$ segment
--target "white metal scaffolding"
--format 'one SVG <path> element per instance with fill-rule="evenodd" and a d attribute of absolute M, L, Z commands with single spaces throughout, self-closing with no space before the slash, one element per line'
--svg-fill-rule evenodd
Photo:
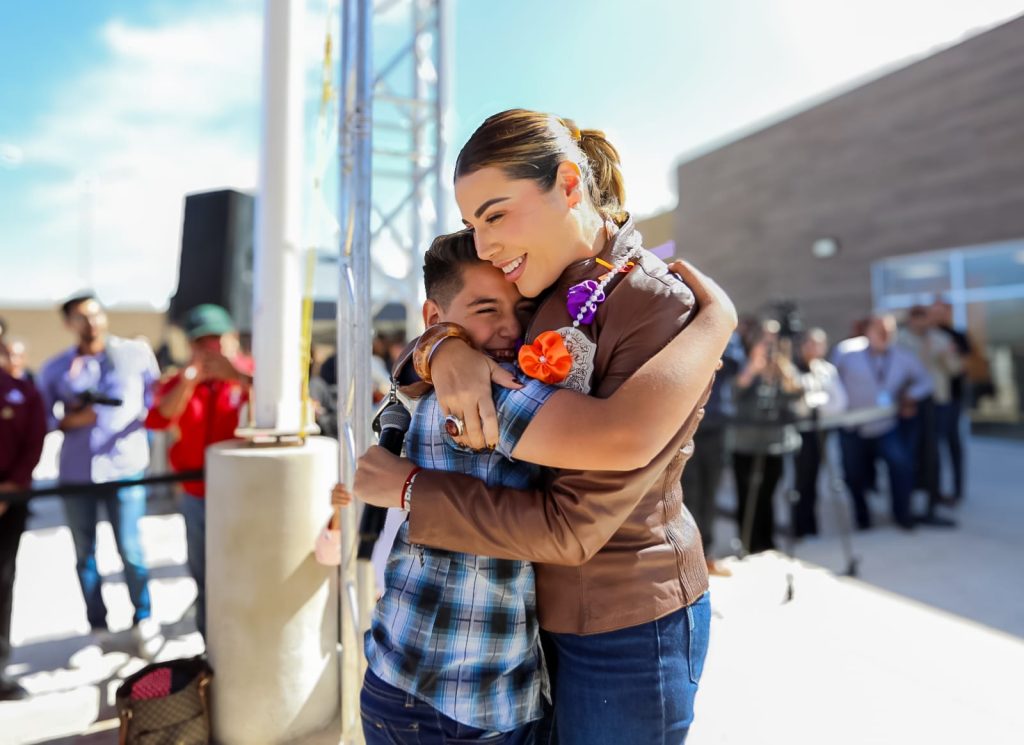
<path fill-rule="evenodd" d="M 382 0 L 374 8 L 381 23 L 381 36 L 387 34 L 392 42 L 386 54 L 378 57 L 374 77 L 374 191 L 372 239 L 375 247 L 375 266 L 382 278 L 381 292 L 374 292 L 375 300 L 405 302 L 408 335 L 419 333 L 422 296 L 421 255 L 432 238 L 446 229 L 447 180 L 444 174 L 445 142 L 445 113 L 448 102 L 448 53 L 450 17 L 446 0 Z"/>
<path fill-rule="evenodd" d="M 356 459 L 370 443 L 370 363 L 373 310 L 387 302 L 402 302 L 407 308 L 407 332 L 417 334 L 421 296 L 421 257 L 425 242 L 444 229 L 444 114 L 446 107 L 446 0 L 342 0 L 341 65 L 341 111 L 339 119 L 339 221 L 341 229 L 337 310 L 338 398 L 341 481 L 351 487 Z M 342 742 L 362 742 L 358 704 L 363 661 L 361 632 L 366 629 L 375 593 L 373 567 L 356 559 L 358 515 L 347 509 L 342 516 L 342 563 L 339 580 L 341 647 Z M 374 20 L 379 20 L 388 56 L 377 66 L 373 42 Z"/>
<path fill-rule="evenodd" d="M 405 306 L 408 334 L 418 334 L 422 299 L 421 256 L 432 237 L 448 229 L 446 205 L 450 197 L 444 166 L 446 143 L 445 113 L 449 102 L 451 19 L 448 0 L 380 0 L 374 5 L 372 29 L 377 29 L 376 52 L 371 64 L 373 99 L 373 187 L 371 217 L 371 298 L 374 314 L 389 302 Z M 336 255 L 321 254 L 321 262 L 334 263 Z"/>

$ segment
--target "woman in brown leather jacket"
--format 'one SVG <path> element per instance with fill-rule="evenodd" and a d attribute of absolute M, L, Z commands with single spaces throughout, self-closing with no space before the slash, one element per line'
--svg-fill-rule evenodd
<path fill-rule="evenodd" d="M 462 474 L 420 471 L 411 494 L 404 483 L 411 464 L 374 447 L 361 459 L 354 492 L 368 503 L 396 507 L 400 493 L 410 509 L 409 538 L 412 543 L 488 556 L 535 561 L 538 609 L 554 683 L 555 721 L 560 743 L 683 743 L 693 718 L 693 702 L 707 649 L 710 620 L 706 568 L 699 534 L 681 499 L 680 478 L 701 413 L 700 407 L 684 413 L 671 411 L 678 383 L 667 378 L 649 389 L 682 424 L 644 467 L 628 472 L 550 470 L 542 488 L 530 491 L 491 487 Z M 462 149 L 456 167 L 455 192 L 465 224 L 474 230 L 478 255 L 501 269 L 525 296 L 539 299 L 524 341 L 533 354 L 519 360 L 554 382 L 603 398 L 609 396 L 684 327 L 693 313 L 693 294 L 663 263 L 642 248 L 641 239 L 624 207 L 624 190 L 617 152 L 599 130 L 579 130 L 573 122 L 537 112 L 512 109 L 487 119 Z M 464 444 L 479 448 L 498 441 L 490 383 L 501 376 L 495 363 L 457 339 L 440 343 L 428 333 L 420 370 L 432 379 L 441 408 L 448 413 Z M 544 367 L 550 330 L 573 359 L 567 375 Z M 564 442 L 573 442 L 574 421 L 565 421 Z"/>

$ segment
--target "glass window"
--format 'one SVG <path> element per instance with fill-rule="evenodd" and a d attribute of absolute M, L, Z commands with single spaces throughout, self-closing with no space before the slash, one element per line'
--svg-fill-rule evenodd
<path fill-rule="evenodd" d="M 973 389 L 974 419 L 1013 423 L 1022 421 L 1022 403 L 1021 392 L 1024 387 L 1024 327 L 1019 320 L 1024 317 L 1024 297 L 1012 299 L 971 303 L 967 305 L 968 331 L 972 344 L 972 354 L 967 366 L 967 374 Z"/>
<path fill-rule="evenodd" d="M 949 258 L 944 257 L 909 257 L 885 261 L 882 265 L 882 294 L 889 295 L 934 294 L 948 293 L 950 289 L 950 267 Z"/>
<path fill-rule="evenodd" d="M 995 248 L 984 248 L 970 249 L 964 252 L 965 283 L 967 288 L 978 288 L 1019 284 L 1024 285 L 1024 241 Z"/>

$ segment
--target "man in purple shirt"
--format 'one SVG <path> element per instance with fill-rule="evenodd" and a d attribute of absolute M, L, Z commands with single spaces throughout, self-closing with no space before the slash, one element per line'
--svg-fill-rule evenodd
<path fill-rule="evenodd" d="M 853 502 L 857 527 L 862 530 L 870 529 L 872 522 L 866 498 L 868 479 L 876 459 L 885 460 L 889 476 L 893 519 L 902 528 L 908 530 L 915 527 L 910 505 L 914 482 L 914 461 L 905 432 L 901 431 L 900 423 L 913 416 L 920 402 L 928 400 L 932 393 L 931 377 L 915 355 L 896 343 L 896 320 L 891 314 L 879 313 L 870 317 L 863 344 L 840 344 L 834 352 L 832 360 L 847 395 L 849 410 L 879 408 L 892 410 L 893 414 L 859 426 L 839 430 L 845 480 Z"/>
<path fill-rule="evenodd" d="M 26 489 L 30 486 L 32 472 L 40 457 L 46 431 L 42 400 L 31 382 L 16 379 L 5 370 L 6 350 L 0 342 L 0 701 L 26 698 L 27 693 L 18 683 L 4 675 L 4 669 L 11 653 L 10 634 L 14 580 L 17 552 L 28 514 L 27 504 L 23 502 L 9 503 L 3 499 L 5 494 Z"/>
<path fill-rule="evenodd" d="M 149 447 L 144 422 L 159 372 L 152 350 L 144 343 L 108 335 L 105 310 L 91 292 L 73 297 L 60 307 L 66 327 L 77 337 L 77 344 L 46 362 L 39 375 L 39 388 L 43 397 L 50 429 L 59 429 L 65 434 L 58 467 L 61 483 L 102 483 L 141 477 L 149 462 Z M 95 557 L 98 503 L 104 503 L 125 568 L 125 577 L 134 612 L 132 633 L 143 657 L 152 658 L 163 644 L 159 624 L 151 616 L 148 576 L 139 536 L 138 522 L 146 510 L 146 491 L 144 486 L 133 486 L 94 496 L 72 496 L 64 499 L 65 511 L 75 544 L 78 574 L 86 604 L 87 616 L 98 647 L 107 632 L 107 610 L 101 594 L 101 580 Z"/>

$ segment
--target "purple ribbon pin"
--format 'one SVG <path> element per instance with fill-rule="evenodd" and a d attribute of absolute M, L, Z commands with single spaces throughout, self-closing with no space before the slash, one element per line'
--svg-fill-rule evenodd
<path fill-rule="evenodd" d="M 567 308 L 570 315 L 574 320 L 588 302 L 592 294 L 599 286 L 597 281 L 591 280 L 586 280 L 570 287 L 567 297 Z M 606 299 L 603 291 L 596 295 L 580 319 L 580 324 L 588 324 L 593 321 L 598 305 Z"/>

